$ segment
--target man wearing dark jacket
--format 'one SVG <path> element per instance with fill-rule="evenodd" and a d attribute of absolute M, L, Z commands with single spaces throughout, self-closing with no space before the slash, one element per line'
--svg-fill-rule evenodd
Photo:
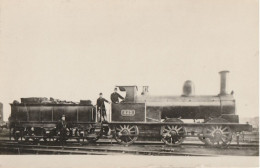
<path fill-rule="evenodd" d="M 121 95 L 117 93 L 117 88 L 115 88 L 113 93 L 111 94 L 111 98 L 110 96 L 112 102 L 115 103 L 119 103 L 119 98 L 123 100 L 125 99 L 121 96 Z"/>
<path fill-rule="evenodd" d="M 96 103 L 98 111 L 100 114 L 100 123 L 101 121 L 101 115 L 103 118 L 104 121 L 105 119 L 106 113 L 105 102 L 109 103 L 110 104 L 109 100 L 108 102 L 104 97 L 103 99 L 103 94 L 101 93 L 100 92 L 99 97 L 97 100 L 97 103 Z"/>

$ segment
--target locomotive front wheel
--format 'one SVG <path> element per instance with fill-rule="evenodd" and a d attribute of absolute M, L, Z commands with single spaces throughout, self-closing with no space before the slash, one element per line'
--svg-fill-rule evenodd
<path fill-rule="evenodd" d="M 232 139 L 232 131 L 230 127 L 228 126 L 222 125 L 221 124 L 217 125 L 209 126 L 203 129 L 203 135 L 205 138 L 205 142 L 207 145 L 219 147 L 222 146 L 227 146 L 231 143 Z M 229 122 L 223 119 L 214 119 L 208 122 L 209 123 L 227 123 Z"/>
<path fill-rule="evenodd" d="M 139 130 L 137 126 L 135 125 L 116 125 L 115 128 L 115 135 L 114 137 L 117 142 L 123 145 L 129 145 L 133 143 L 137 140 L 139 134 Z"/>
<path fill-rule="evenodd" d="M 172 125 L 165 125 L 161 126 L 161 134 L 162 140 L 166 145 L 173 146 L 177 146 L 179 145 L 185 140 L 186 130 L 183 126 L 175 124 L 170 124 Z M 179 119 L 175 119 L 174 118 L 170 119 L 167 119 L 163 122 L 171 122 L 178 123 L 182 123 L 184 122 Z"/>

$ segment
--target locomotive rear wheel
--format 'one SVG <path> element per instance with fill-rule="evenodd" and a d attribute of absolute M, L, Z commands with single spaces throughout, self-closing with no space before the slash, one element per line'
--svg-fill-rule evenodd
<path fill-rule="evenodd" d="M 181 144 L 185 140 L 186 130 L 183 126 L 172 124 L 170 125 L 165 125 L 161 126 L 161 134 L 162 140 L 166 145 L 171 146 L 177 146 Z M 167 119 L 163 122 L 171 122 L 178 123 L 182 123 L 184 122 L 179 119 Z"/>
<path fill-rule="evenodd" d="M 231 143 L 232 139 L 232 131 L 230 127 L 229 126 L 221 125 L 221 124 L 219 125 L 209 126 L 203 129 L 203 134 L 205 138 L 205 142 L 207 145 L 219 147 L 223 146 L 227 146 Z M 214 119 L 212 120 L 211 120 L 207 123 L 227 123 L 229 122 L 223 119 Z"/>
<path fill-rule="evenodd" d="M 133 143 L 137 140 L 139 134 L 139 130 L 137 126 L 135 125 L 127 125 L 123 124 L 125 125 L 116 125 L 115 128 L 115 133 L 114 137 L 117 142 L 123 145 L 129 145 Z"/>

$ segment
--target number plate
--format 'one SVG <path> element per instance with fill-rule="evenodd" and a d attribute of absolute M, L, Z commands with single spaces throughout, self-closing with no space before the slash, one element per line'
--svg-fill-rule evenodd
<path fill-rule="evenodd" d="M 135 114 L 135 110 L 121 110 L 121 115 L 124 116 L 134 116 Z"/>

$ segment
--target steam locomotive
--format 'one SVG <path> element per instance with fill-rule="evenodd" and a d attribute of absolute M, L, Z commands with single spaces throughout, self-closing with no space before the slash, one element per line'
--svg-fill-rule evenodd
<path fill-rule="evenodd" d="M 163 141 L 167 145 L 173 146 L 182 144 L 186 137 L 196 137 L 207 145 L 218 146 L 226 146 L 230 144 L 232 140 L 232 134 L 235 132 L 248 131 L 252 131 L 252 126 L 248 124 L 239 124 L 239 117 L 236 113 L 234 96 L 226 91 L 228 71 L 220 71 L 220 92 L 218 95 L 206 96 L 198 96 L 194 95 L 194 85 L 192 81 L 186 81 L 183 86 L 183 94 L 180 96 L 151 96 L 148 91 L 148 86 L 144 86 L 141 95 L 137 95 L 138 86 L 117 86 L 119 90 L 126 93 L 124 101 L 116 104 L 112 102 L 111 109 L 111 115 L 108 116 L 109 120 L 107 121 L 98 122 L 98 113 L 97 108 L 87 101 L 81 101 L 80 103 L 66 102 L 61 103 L 57 102 L 49 101 L 43 98 L 22 99 L 21 103 L 17 102 L 11 103 L 11 115 L 9 119 L 10 127 L 10 136 L 16 140 L 28 141 L 31 140 L 38 141 L 42 139 L 45 141 L 60 141 L 74 138 L 79 141 L 86 140 L 94 142 L 101 138 L 114 138 L 119 144 L 129 145 L 133 143 L 138 139 L 147 139 L 152 138 Z M 63 125 L 61 130 L 58 126 L 63 115 L 66 116 L 66 124 Z M 187 119 L 191 119 L 195 122 L 190 123 L 183 122 Z"/>

